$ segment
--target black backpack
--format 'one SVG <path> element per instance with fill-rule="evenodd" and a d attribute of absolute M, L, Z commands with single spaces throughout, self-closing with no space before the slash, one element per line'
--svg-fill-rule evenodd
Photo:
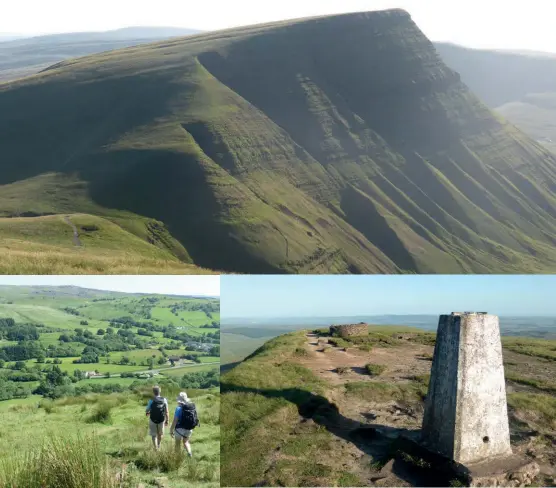
<path fill-rule="evenodd" d="M 199 420 L 197 414 L 195 405 L 192 403 L 188 403 L 186 404 L 180 404 L 181 411 L 176 428 L 178 429 L 191 430 L 199 425 Z"/>
<path fill-rule="evenodd" d="M 150 410 L 150 418 L 153 423 L 159 424 L 165 421 L 166 405 L 165 398 L 161 397 L 155 397 L 152 402 Z"/>

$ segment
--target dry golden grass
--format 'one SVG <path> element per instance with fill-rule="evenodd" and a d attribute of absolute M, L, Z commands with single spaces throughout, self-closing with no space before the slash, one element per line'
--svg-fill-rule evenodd
<path fill-rule="evenodd" d="M 112 251 L 108 252 L 100 249 L 87 249 L 83 248 L 65 249 L 54 246 L 10 239 L 0 240 L 0 274 L 117 274 L 216 274 L 216 272 L 198 267 L 175 260 L 169 260 L 150 258 L 132 253 Z"/>
<path fill-rule="evenodd" d="M 0 273 L 5 274 L 215 274 L 213 272 L 182 261 L 176 256 L 180 246 L 168 234 L 165 242 L 169 247 L 149 243 L 144 220 L 124 219 L 124 224 L 136 234 L 105 218 L 83 214 L 67 214 L 36 217 L 10 218 L 0 218 Z M 75 225 L 78 230 L 81 246 L 75 246 L 71 224 Z"/>

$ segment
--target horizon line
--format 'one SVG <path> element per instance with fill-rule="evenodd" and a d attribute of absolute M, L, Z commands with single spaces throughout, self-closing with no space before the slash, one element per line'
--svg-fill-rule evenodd
<path fill-rule="evenodd" d="M 0 283 L 0 287 L 30 287 L 53 288 L 59 288 L 68 287 L 86 290 L 104 292 L 109 292 L 127 294 L 133 294 L 144 295 L 148 294 L 172 296 L 188 298 L 202 297 L 203 298 L 220 298 L 220 295 L 206 294 L 201 293 L 184 295 L 171 293 L 151 292 L 143 292 L 125 291 L 96 288 L 69 284 L 63 285 L 53 285 L 31 284 L 10 284 Z"/>

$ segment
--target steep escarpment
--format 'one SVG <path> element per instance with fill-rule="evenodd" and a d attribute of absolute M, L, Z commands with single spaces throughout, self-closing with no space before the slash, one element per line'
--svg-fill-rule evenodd
<path fill-rule="evenodd" d="M 22 181 L 49 172 L 83 181 L 81 201 L 88 200 L 108 213 L 113 209 L 124 210 L 162 221 L 196 264 L 211 268 L 243 272 L 362 273 L 429 272 L 540 272 L 556 269 L 556 158 L 494 115 L 464 86 L 458 74 L 443 64 L 432 45 L 403 10 L 386 11 L 299 20 L 212 33 L 68 61 L 36 77 L 0 86 L 0 131 L 8 136 L 0 141 L 0 150 L 7 161 L 0 172 L 0 184 Z M 34 200 L 32 195 L 21 195 L 23 208 Z"/>

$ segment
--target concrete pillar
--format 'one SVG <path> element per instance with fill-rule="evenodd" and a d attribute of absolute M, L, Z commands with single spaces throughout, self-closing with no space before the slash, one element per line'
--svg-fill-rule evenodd
<path fill-rule="evenodd" d="M 511 449 L 501 342 L 498 317 L 484 313 L 455 312 L 450 315 L 440 315 L 428 394 L 426 399 L 422 433 L 423 445 L 457 462 L 469 464 L 486 460 L 492 457 L 511 455 Z"/>

